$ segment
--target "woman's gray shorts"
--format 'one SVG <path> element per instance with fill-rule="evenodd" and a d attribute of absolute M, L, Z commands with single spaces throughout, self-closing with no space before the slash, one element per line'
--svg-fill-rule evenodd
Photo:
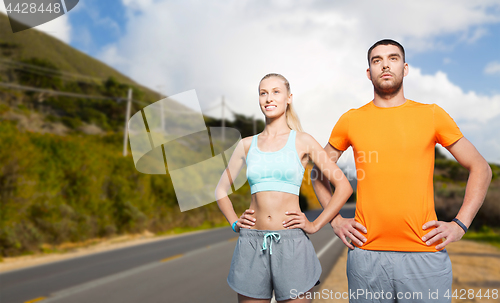
<path fill-rule="evenodd" d="M 321 266 L 311 242 L 306 234 L 302 229 L 272 230 L 261 230 L 241 229 L 237 244 L 235 248 L 227 281 L 230 287 L 238 293 L 248 297 L 260 299 L 270 299 L 274 290 L 276 300 L 280 301 L 292 298 L 298 294 L 307 291 L 317 284 L 322 271 Z"/>

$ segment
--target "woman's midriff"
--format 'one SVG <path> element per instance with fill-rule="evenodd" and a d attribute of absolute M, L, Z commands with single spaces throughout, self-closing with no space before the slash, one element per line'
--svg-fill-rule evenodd
<path fill-rule="evenodd" d="M 278 230 L 285 229 L 282 222 L 291 217 L 285 214 L 285 212 L 290 211 L 296 211 L 300 212 L 299 200 L 297 195 L 281 192 L 264 191 L 253 194 L 250 208 L 255 211 L 253 215 L 256 220 L 255 225 L 250 229 L 267 230 Z"/>

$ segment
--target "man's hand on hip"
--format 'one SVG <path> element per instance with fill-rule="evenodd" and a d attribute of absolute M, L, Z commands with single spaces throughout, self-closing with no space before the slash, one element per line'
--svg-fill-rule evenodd
<path fill-rule="evenodd" d="M 450 222 L 438 221 L 433 220 L 428 222 L 423 225 L 423 231 L 431 227 L 437 227 L 422 237 L 422 240 L 429 246 L 439 240 L 444 239 L 440 244 L 435 246 L 437 250 L 443 249 L 447 244 L 460 240 L 465 233 L 463 229 L 459 225 L 454 222 Z"/>
<path fill-rule="evenodd" d="M 331 225 L 335 233 L 343 242 L 348 248 L 354 249 L 354 246 L 348 242 L 346 238 L 350 238 L 353 241 L 359 246 L 362 246 L 365 241 L 366 243 L 366 238 L 362 235 L 360 231 L 366 234 L 367 232 L 366 228 L 361 224 L 355 221 L 354 218 L 344 218 L 339 214 L 331 221 Z"/>

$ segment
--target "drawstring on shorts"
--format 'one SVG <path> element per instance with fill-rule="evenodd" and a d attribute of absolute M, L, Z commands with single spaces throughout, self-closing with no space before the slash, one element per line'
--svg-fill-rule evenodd
<path fill-rule="evenodd" d="M 273 239 L 277 242 L 279 242 L 281 236 L 280 235 L 278 232 L 269 232 L 265 234 L 261 251 L 266 250 L 267 248 L 267 239 L 270 238 L 270 243 L 269 247 L 270 255 L 272 255 L 272 245 Z"/>

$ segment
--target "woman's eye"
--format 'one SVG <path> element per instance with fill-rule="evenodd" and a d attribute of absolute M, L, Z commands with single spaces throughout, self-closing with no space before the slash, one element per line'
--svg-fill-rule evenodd
<path fill-rule="evenodd" d="M 260 95 L 265 95 L 265 92 L 261 92 Z"/>
<path fill-rule="evenodd" d="M 279 93 L 279 91 L 277 90 L 275 90 L 274 93 Z"/>

